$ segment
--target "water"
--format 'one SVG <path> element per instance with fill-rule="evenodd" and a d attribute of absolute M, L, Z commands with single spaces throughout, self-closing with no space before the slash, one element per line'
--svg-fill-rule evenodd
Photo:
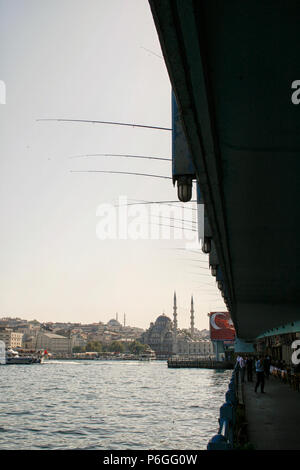
<path fill-rule="evenodd" d="M 108 361 L 52 361 L 39 365 L 18 365 L 0 366 L 0 449 L 102 449 L 106 450 L 129 449 L 181 450 L 186 449 L 202 450 L 206 448 L 208 440 L 217 432 L 219 409 L 223 402 L 232 371 L 217 371 L 205 369 L 168 369 L 166 362 Z"/>

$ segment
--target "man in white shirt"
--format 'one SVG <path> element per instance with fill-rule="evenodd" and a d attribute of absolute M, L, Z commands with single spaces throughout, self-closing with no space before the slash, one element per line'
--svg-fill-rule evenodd
<path fill-rule="evenodd" d="M 239 361 L 239 365 L 241 373 L 241 382 L 244 383 L 245 375 L 246 366 L 246 362 L 242 356 L 240 356 Z"/>

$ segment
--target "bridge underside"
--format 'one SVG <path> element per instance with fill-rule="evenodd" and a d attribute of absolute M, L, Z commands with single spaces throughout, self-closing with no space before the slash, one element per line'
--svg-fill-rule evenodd
<path fill-rule="evenodd" d="M 292 82 L 300 78 L 299 30 L 300 16 L 300 2 L 296 1 L 220 0 L 195 1 L 189 0 L 149 0 L 169 74 L 183 123 L 211 227 L 221 269 L 227 289 L 231 315 L 239 338 L 252 339 L 269 329 L 298 320 L 300 316 L 300 108 L 291 102 Z"/>

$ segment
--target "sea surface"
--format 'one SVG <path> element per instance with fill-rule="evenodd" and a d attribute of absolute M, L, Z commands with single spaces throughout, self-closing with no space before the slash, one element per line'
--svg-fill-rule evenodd
<path fill-rule="evenodd" d="M 48 361 L 43 364 L 25 365 L 8 365 L 0 366 L 0 449 L 91 449 L 115 450 L 120 449 L 141 450 L 181 450 L 185 449 L 204 450 L 209 440 L 218 430 L 219 407 L 223 404 L 232 372 L 203 369 L 168 369 L 166 361 L 141 362 L 137 361 Z"/>

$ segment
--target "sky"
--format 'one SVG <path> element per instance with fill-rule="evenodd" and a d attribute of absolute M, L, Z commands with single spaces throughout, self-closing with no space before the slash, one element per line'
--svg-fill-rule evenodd
<path fill-rule="evenodd" d="M 208 269 L 208 257 L 202 253 L 196 242 L 195 223 L 185 223 L 191 229 L 174 237 L 174 230 L 156 224 L 170 225 L 171 207 L 164 205 L 164 219 L 151 214 L 160 206 L 140 205 L 116 208 L 137 201 L 177 201 L 176 191 L 170 179 L 90 172 L 96 170 L 132 172 L 171 176 L 171 165 L 169 161 L 86 155 L 105 154 L 122 154 L 171 158 L 171 131 L 99 124 L 47 121 L 39 119 L 69 119 L 96 120 L 131 123 L 171 128 L 171 86 L 148 2 L 144 0 L 34 0 L 0 0 L 0 79 L 6 87 L 5 104 L 0 103 L 0 214 L 1 218 L 0 245 L 0 316 L 15 316 L 42 321 L 101 322 L 126 314 L 127 324 L 145 328 L 162 313 L 172 317 L 174 290 L 177 295 L 179 328 L 188 328 L 190 320 L 190 298 L 194 296 L 195 326 L 200 329 L 208 328 L 208 311 L 226 311 L 222 298 Z M 187 203 L 184 208 L 178 203 L 172 217 L 196 221 L 195 203 Z"/>

